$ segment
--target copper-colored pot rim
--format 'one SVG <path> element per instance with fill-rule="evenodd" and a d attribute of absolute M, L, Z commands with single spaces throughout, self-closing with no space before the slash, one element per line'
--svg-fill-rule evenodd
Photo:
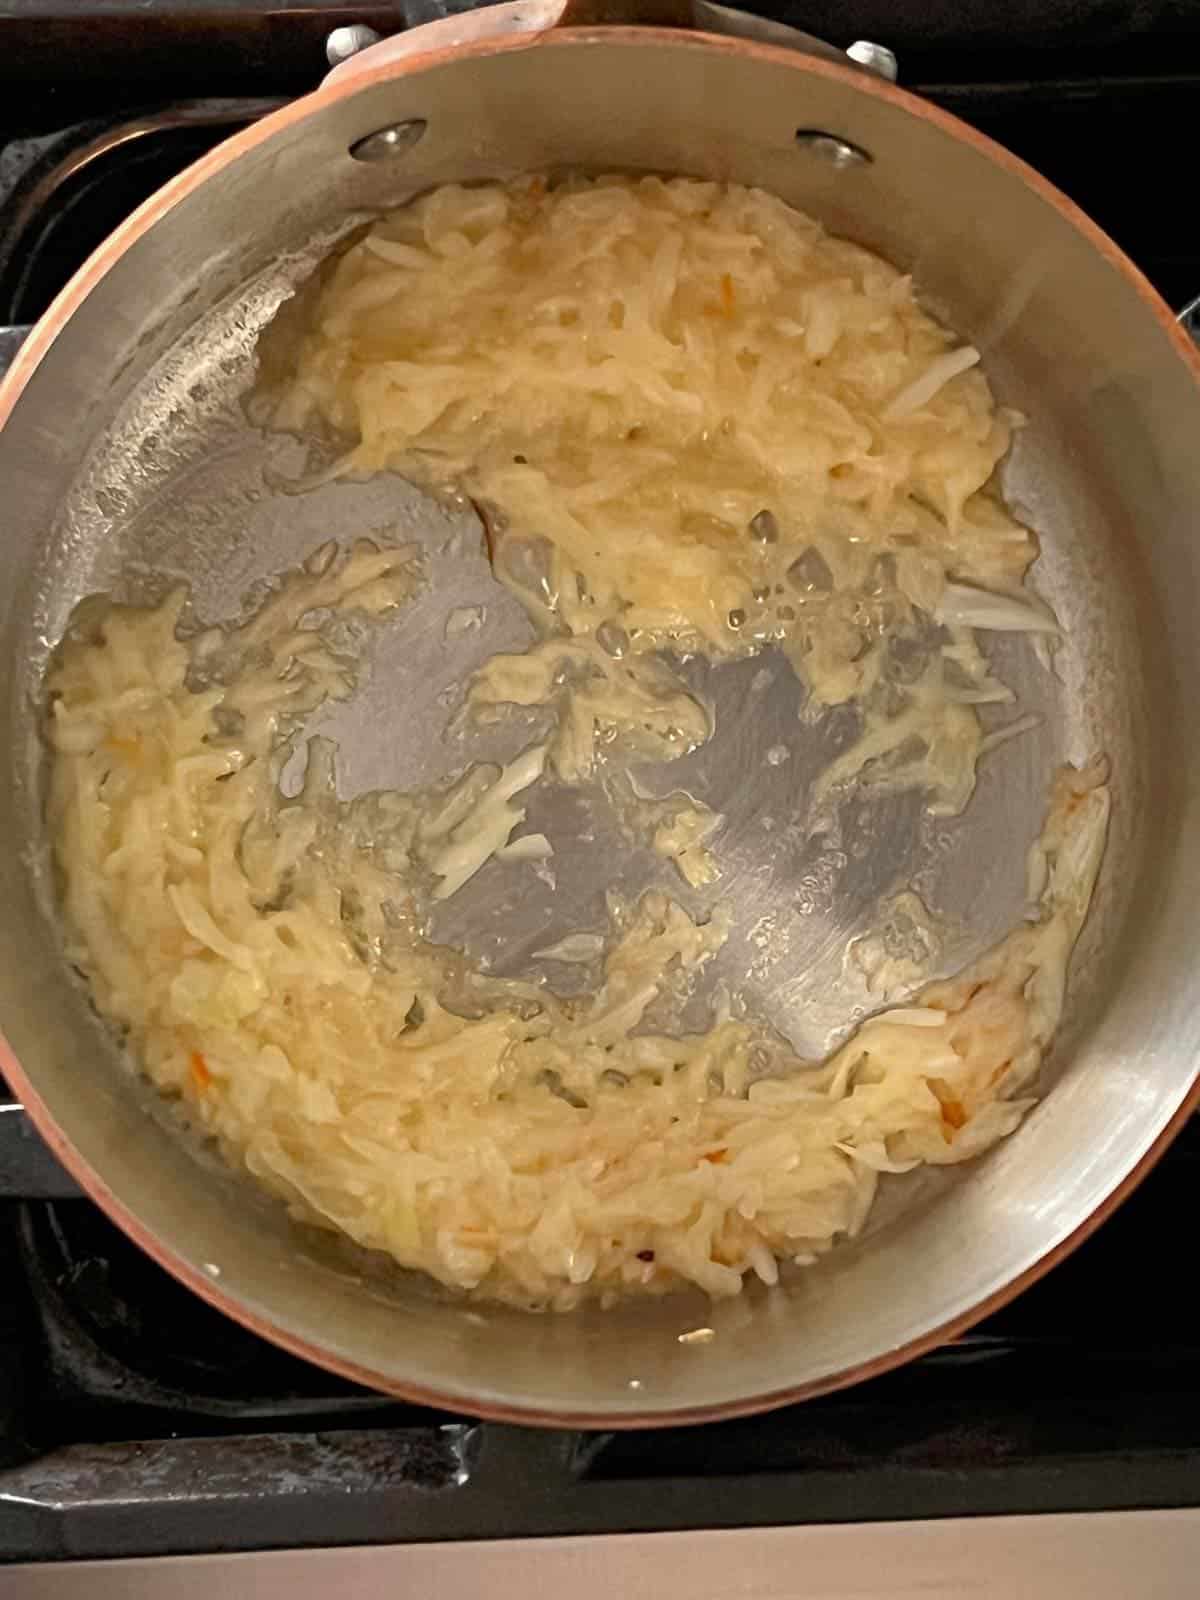
<path fill-rule="evenodd" d="M 1126 279 L 1200 385 L 1200 357 L 1167 306 L 1142 273 L 1086 214 L 1025 162 L 948 113 L 899 88 L 847 66 L 755 41 L 665 29 L 614 26 L 495 38 L 430 51 L 323 86 L 222 143 L 149 198 L 97 250 L 66 285 L 36 325 L 0 385 L 0 428 L 5 424 L 23 388 L 62 327 L 121 256 L 179 202 L 265 139 L 366 87 L 453 62 L 524 49 L 566 48 L 600 42 L 634 46 L 645 41 L 740 55 L 835 81 L 859 94 L 874 95 L 927 122 L 995 163 L 1051 206 Z M 286 1351 L 363 1386 L 421 1405 L 496 1421 L 557 1427 L 607 1430 L 695 1424 L 738 1418 L 797 1403 L 883 1374 L 956 1337 L 1013 1299 L 1088 1238 L 1141 1182 L 1200 1103 L 1200 1076 L 1144 1155 L 1082 1223 L 1013 1280 L 958 1315 L 871 1360 L 814 1381 L 704 1406 L 619 1413 L 544 1409 L 478 1399 L 401 1382 L 333 1354 L 251 1311 L 149 1230 L 92 1169 L 60 1129 L 1 1033 L 0 1068 L 51 1151 L 93 1201 L 166 1271 L 222 1313 Z"/>

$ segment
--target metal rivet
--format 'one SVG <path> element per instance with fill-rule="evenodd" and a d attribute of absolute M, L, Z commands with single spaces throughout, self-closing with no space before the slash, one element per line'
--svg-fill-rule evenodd
<path fill-rule="evenodd" d="M 850 59 L 889 82 L 896 82 L 898 75 L 898 63 L 896 55 L 888 48 L 868 40 L 856 40 L 844 52 Z"/>
<path fill-rule="evenodd" d="M 365 162 L 378 162 L 392 159 L 414 147 L 424 135 L 427 127 L 427 120 L 418 118 L 387 126 L 363 137 L 350 146 L 349 153 L 353 159 Z"/>
<path fill-rule="evenodd" d="M 374 29 L 364 24 L 354 24 L 337 27 L 326 38 L 325 52 L 329 66 L 335 67 L 350 59 L 362 50 L 378 42 L 382 36 Z"/>
<path fill-rule="evenodd" d="M 841 171 L 856 166 L 869 164 L 874 160 L 869 152 L 845 139 L 821 130 L 799 129 L 794 136 L 797 145 Z"/>

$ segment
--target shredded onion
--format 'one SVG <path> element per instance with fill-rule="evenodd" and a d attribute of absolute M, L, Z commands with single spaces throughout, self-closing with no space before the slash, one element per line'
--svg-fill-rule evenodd
<path fill-rule="evenodd" d="M 889 423 L 900 421 L 925 407 L 954 378 L 979 363 L 980 357 L 979 351 L 970 345 L 937 357 L 921 375 L 903 388 L 882 411 L 880 420 Z"/>
<path fill-rule="evenodd" d="M 610 178 L 438 189 L 376 224 L 343 255 L 314 301 L 305 336 L 270 366 L 290 373 L 273 397 L 278 426 L 330 425 L 347 442 L 346 471 L 394 467 L 433 489 L 452 484 L 482 508 L 499 578 L 516 588 L 545 626 L 582 648 L 616 628 L 629 644 L 620 671 L 593 653 L 589 683 L 567 694 L 552 677 L 538 693 L 560 713 L 551 763 L 569 781 L 591 772 L 596 730 L 638 726 L 638 658 L 662 646 L 739 656 L 774 641 L 785 650 L 816 704 L 861 703 L 871 724 L 857 753 L 845 755 L 840 777 L 872 761 L 885 706 L 936 692 L 955 707 L 961 736 L 891 774 L 892 785 L 928 788 L 942 813 L 959 810 L 970 796 L 979 748 L 975 685 L 948 695 L 935 662 L 915 690 L 895 677 L 889 643 L 921 635 L 914 607 L 966 626 L 1054 627 L 1033 608 L 981 599 L 968 616 L 962 584 L 1016 588 L 1035 551 L 1034 540 L 989 492 L 989 479 L 1010 441 L 1011 415 L 997 411 L 973 346 L 960 346 L 917 302 L 910 282 L 873 254 L 826 234 L 816 222 L 761 191 L 682 179 Z M 486 666 L 473 696 L 493 704 L 506 694 L 529 705 L 528 672 L 509 658 Z M 502 555 L 516 542 L 547 549 L 549 560 L 536 593 L 517 583 Z M 565 641 L 554 640 L 545 661 L 562 666 Z M 697 735 L 679 729 L 678 750 Z"/>
<path fill-rule="evenodd" d="M 999 593 L 973 586 L 948 582 L 936 610 L 939 620 L 953 625 L 999 631 L 1057 634 L 1061 632 L 1057 621 L 1047 608 L 1028 594 Z"/>
<path fill-rule="evenodd" d="M 272 756 L 327 695 L 350 692 L 350 663 L 333 653 L 332 606 L 382 613 L 413 591 L 412 570 L 393 555 L 360 551 L 345 564 L 289 579 L 255 618 L 216 647 L 177 639 L 182 594 L 149 611 L 113 609 L 98 629 L 65 642 L 50 677 L 52 758 L 50 814 L 71 948 L 101 1013 L 121 1029 L 148 1075 L 298 1217 L 339 1231 L 461 1290 L 530 1307 L 568 1308 L 582 1300 L 696 1285 L 715 1296 L 737 1293 L 748 1273 L 771 1282 L 777 1258 L 809 1262 L 863 1225 L 880 1173 L 967 1159 L 1014 1129 L 1030 1102 L 1026 1089 L 1059 1018 L 1070 949 L 1086 912 L 1103 844 L 1109 799 L 1100 767 L 1061 774 L 1033 870 L 1042 889 L 1037 914 L 956 979 L 928 986 L 901 1009 L 872 1017 L 825 1063 L 806 1062 L 751 1023 L 724 1015 L 703 1033 L 641 1031 L 672 970 L 695 972 L 725 939 L 722 916 L 700 925 L 655 893 L 615 928 L 597 993 L 569 1003 L 523 983 L 492 981 L 456 1010 L 462 960 L 423 942 L 415 915 L 425 860 L 458 877 L 511 828 L 512 800 L 541 770 L 541 747 L 436 799 L 378 795 L 344 804 L 332 790 L 330 750 L 314 744 L 301 796 L 287 801 L 274 785 Z"/>
<path fill-rule="evenodd" d="M 1098 872 L 1110 804 L 1101 763 L 1061 772 L 1029 870 L 1033 915 L 966 971 L 866 1020 L 826 1062 L 806 1061 L 723 999 L 703 1032 L 673 1034 L 651 1009 L 686 988 L 728 936 L 727 912 L 696 920 L 659 892 L 614 915 L 610 938 L 578 933 L 539 953 L 546 960 L 605 962 L 597 992 L 567 1002 L 526 981 L 492 979 L 423 937 L 425 913 L 493 859 L 541 863 L 553 850 L 543 834 L 512 838 L 527 813 L 518 798 L 550 767 L 567 783 L 586 779 L 616 744 L 667 760 L 707 740 L 712 720 L 659 652 L 686 649 L 729 658 L 779 643 L 818 705 L 858 704 L 863 730 L 812 787 L 817 818 L 847 783 L 925 788 L 936 813 L 963 809 L 980 755 L 1028 721 L 983 736 L 975 707 L 1012 699 L 980 653 L 973 627 L 1055 633 L 1054 620 L 1018 590 L 1036 544 L 988 488 L 1011 430 L 976 363 L 918 304 L 907 278 L 766 194 L 732 186 L 650 178 L 440 188 L 365 232 L 323 281 L 270 408 L 276 426 L 332 428 L 346 448 L 326 477 L 396 467 L 430 488 L 457 487 L 482 507 L 495 570 L 543 625 L 534 648 L 486 662 L 468 692 L 477 718 L 514 704 L 550 708 L 554 731 L 503 768 L 475 766 L 438 791 L 338 799 L 333 746 L 312 738 L 300 795 L 285 799 L 274 780 L 318 706 L 354 692 L 354 663 L 337 649 L 339 611 L 378 617 L 403 605 L 422 579 L 411 552 L 322 550 L 239 629 L 179 640 L 180 593 L 153 610 L 117 609 L 64 642 L 50 676 L 50 814 L 73 961 L 151 1079 L 297 1215 L 470 1294 L 541 1309 L 694 1285 L 718 1297 L 815 1259 L 864 1226 L 881 1175 L 969 1159 L 1017 1127 L 1062 1007 L 1067 966 Z M 708 842 L 722 818 L 690 797 L 635 798 L 644 833 L 695 889 L 718 877 Z M 921 964 L 883 940 L 854 954 L 870 984 L 889 989 Z M 447 618 L 449 639 L 475 626 L 475 608 Z"/>

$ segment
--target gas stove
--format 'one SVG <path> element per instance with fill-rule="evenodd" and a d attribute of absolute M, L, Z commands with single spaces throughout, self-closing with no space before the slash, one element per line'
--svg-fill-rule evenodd
<path fill-rule="evenodd" d="M 0 1594 L 54 1594 L 44 1575 L 84 1560 L 335 1547 L 490 1547 L 500 1595 L 511 1541 L 540 1540 L 547 1575 L 571 1541 L 595 1536 L 797 1530 L 816 1572 L 838 1525 L 928 1527 L 936 1519 L 1010 1517 L 1012 1532 L 1071 1513 L 1143 1513 L 1153 1549 L 1174 1548 L 1175 1513 L 1200 1508 L 1200 1342 L 1175 1241 L 1200 1183 L 1200 1126 L 1193 1124 L 1112 1222 L 1041 1283 L 969 1334 L 894 1374 L 803 1406 L 712 1427 L 623 1434 L 546 1433 L 430 1412 L 361 1390 L 278 1351 L 195 1300 L 115 1230 L 54 1164 L 0 1086 L 0 1469 L 0 1564 Z M 417 6 L 249 5 L 237 0 L 82 0 L 0 4 L 0 325 L 31 322 L 91 248 L 155 187 L 215 142 L 317 79 L 329 29 L 355 21 L 386 29 Z M 1193 4 L 1030 4 L 1002 31 L 989 5 L 817 4 L 774 14 L 842 42 L 866 34 L 896 47 L 903 82 L 978 126 L 1035 164 L 1102 224 L 1176 305 L 1200 292 L 1200 234 L 1154 180 L 1190 125 L 1200 73 L 1179 70 L 1200 22 Z M 450 1569 L 407 1569 L 412 1592 L 476 1593 Z M 694 1543 L 653 1586 L 663 1596 L 698 1557 Z M 1092 1516 L 1091 1560 L 1100 1562 L 1111 1519 Z M 1110 1582 L 1132 1546 L 1118 1536 L 1103 1563 Z M 900 1595 L 910 1574 L 853 1592 Z M 1184 1583 L 1112 1590 L 1113 1594 L 1185 1593 Z M 117 1564 L 128 1584 L 88 1593 L 136 1594 L 135 1568 Z M 296 1569 L 278 1567 L 267 1592 L 294 1586 Z M 726 1557 L 713 1552 L 700 1567 L 712 1576 Z M 0 365 L 17 338 L 0 332 Z M 828 1592 L 764 1587 L 755 1594 Z"/>

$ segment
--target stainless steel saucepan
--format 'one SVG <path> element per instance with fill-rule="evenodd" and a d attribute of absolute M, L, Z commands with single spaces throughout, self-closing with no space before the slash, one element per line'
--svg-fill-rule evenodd
<path fill-rule="evenodd" d="M 1047 1268 L 1112 1210 L 1164 1147 L 1196 1099 L 1200 720 L 1200 388 L 1194 356 L 1166 307 L 1109 240 L 1033 171 L 965 126 L 850 61 L 720 8 L 660 10 L 654 27 L 564 13 L 564 0 L 518 0 L 387 40 L 342 64 L 319 90 L 224 143 L 150 200 L 89 260 L 31 334 L 0 390 L 0 751 L 0 1065 L 57 1155 L 118 1224 L 196 1292 L 269 1339 L 368 1385 L 455 1410 L 550 1423 L 616 1427 L 719 1418 L 808 1396 L 888 1368 L 964 1328 Z M 331 535 L 427 540 L 435 581 L 402 626 L 381 635 L 367 690 L 329 718 L 350 788 L 437 777 L 449 690 L 486 655 L 530 637 L 520 610 L 492 583 L 473 536 L 446 555 L 449 514 L 392 477 L 282 494 L 297 443 L 261 435 L 244 418 L 259 332 L 323 253 L 362 217 L 437 184 L 550 170 L 679 172 L 764 186 L 913 273 L 928 303 L 981 348 L 998 396 L 1030 417 L 1004 473 L 1006 495 L 1044 541 L 1034 578 L 1068 630 L 1055 674 L 1018 649 L 994 649 L 1040 729 L 992 756 L 963 818 L 931 820 L 915 798 L 876 806 L 836 853 L 821 841 L 778 842 L 822 758 L 819 734 L 797 717 L 798 685 L 767 657 L 713 673 L 718 735 L 706 752 L 706 798 L 728 816 L 722 890 L 737 918 L 721 972 L 805 1050 L 819 1050 L 870 1001 L 844 951 L 890 893 L 913 883 L 939 914 L 935 966 L 959 966 L 1020 916 L 1025 850 L 1038 830 L 1052 766 L 1104 749 L 1113 763 L 1114 813 L 1102 883 L 1074 965 L 1069 1012 L 1040 1104 L 1017 1134 L 977 1163 L 935 1183 L 896 1184 L 866 1237 L 780 1287 L 714 1306 L 693 1296 L 554 1317 L 462 1305 L 292 1226 L 279 1208 L 179 1136 L 152 1093 L 129 1071 L 62 958 L 41 822 L 40 684 L 47 659 L 79 598 L 99 590 L 143 598 L 183 575 L 204 616 L 229 617 L 258 580 L 292 566 Z M 560 932 L 603 924 L 604 889 L 648 885 L 661 864 L 626 845 L 598 807 L 584 839 L 577 810 L 551 793 L 539 818 L 559 845 L 555 891 L 515 863 L 493 866 L 442 910 L 436 932 L 514 971 Z M 486 607 L 486 628 L 446 641 L 447 609 L 463 602 Z M 700 1324 L 714 1337 L 679 1342 Z"/>

